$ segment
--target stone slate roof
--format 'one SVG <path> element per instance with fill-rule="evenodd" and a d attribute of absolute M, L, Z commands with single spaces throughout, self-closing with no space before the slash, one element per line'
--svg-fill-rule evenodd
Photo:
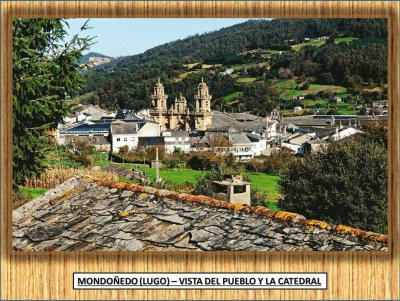
<path fill-rule="evenodd" d="M 136 123 L 128 123 L 122 122 L 118 121 L 120 122 L 115 122 L 111 123 L 111 132 L 113 135 L 120 134 L 136 134 L 137 132 L 137 127 Z"/>
<path fill-rule="evenodd" d="M 95 136 L 66 136 L 65 138 L 65 142 L 68 143 L 70 142 L 79 140 L 80 141 L 84 141 L 92 144 L 93 145 L 105 145 L 110 144 L 110 141 L 103 135 L 97 135 Z"/>
<path fill-rule="evenodd" d="M 234 118 L 231 114 L 214 111 L 212 119 L 211 126 L 209 130 L 225 128 L 233 127 L 236 131 L 264 131 L 267 129 L 267 125 L 271 126 L 272 121 L 267 118 L 256 117 L 258 118 L 250 121 L 239 121 Z M 250 116 L 255 116 L 253 115 L 247 114 Z"/>
<path fill-rule="evenodd" d="M 217 251 L 225 250 L 238 251 L 309 251 L 348 250 L 359 251 L 374 250 L 387 251 L 387 236 L 359 230 L 341 225 L 337 226 L 314 220 L 308 220 L 300 215 L 282 211 L 275 213 L 263 207 L 256 207 L 226 202 L 202 196 L 196 196 L 134 185 L 106 181 L 77 176 L 72 178 L 41 196 L 13 211 L 13 250 L 50 251 L 93 251 L 97 250 L 120 251 L 198 251 L 204 250 Z"/>

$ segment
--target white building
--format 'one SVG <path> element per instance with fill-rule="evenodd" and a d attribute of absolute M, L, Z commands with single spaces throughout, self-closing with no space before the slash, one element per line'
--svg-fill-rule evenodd
<path fill-rule="evenodd" d="M 176 149 L 180 149 L 182 151 L 186 153 L 190 152 L 190 147 L 189 136 L 188 132 L 184 131 L 179 131 L 167 130 L 162 133 L 164 143 L 165 151 L 170 154 L 174 152 Z"/>
<path fill-rule="evenodd" d="M 133 123 L 137 124 L 138 133 L 139 137 L 159 137 L 161 132 L 161 128 L 160 124 L 151 120 L 141 119 L 143 120 L 138 120 Z"/>
<path fill-rule="evenodd" d="M 110 127 L 111 141 L 111 146 L 112 152 L 119 152 L 120 148 L 124 146 L 128 146 L 129 150 L 136 149 L 138 145 L 139 138 L 138 131 L 138 127 L 137 123 L 125 122 L 117 120 L 111 123 Z"/>
<path fill-rule="evenodd" d="M 254 134 L 246 133 L 246 135 L 251 142 L 253 147 L 252 146 L 253 155 L 256 156 L 260 156 L 264 150 L 265 151 L 267 148 L 267 140 L 266 138 L 259 135 Z"/>
<path fill-rule="evenodd" d="M 340 129 L 341 128 L 337 127 L 334 134 L 326 136 L 327 137 L 322 138 L 322 140 L 325 140 L 330 138 L 334 140 L 332 141 L 338 141 L 358 133 L 362 133 L 363 132 L 355 128 L 351 127 L 344 128 Z"/>

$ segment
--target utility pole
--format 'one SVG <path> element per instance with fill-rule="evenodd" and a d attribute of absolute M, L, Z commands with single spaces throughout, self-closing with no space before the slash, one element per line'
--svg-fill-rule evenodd
<path fill-rule="evenodd" d="M 159 180 L 159 158 L 158 151 L 158 147 L 156 147 L 156 181 L 158 184 Z"/>

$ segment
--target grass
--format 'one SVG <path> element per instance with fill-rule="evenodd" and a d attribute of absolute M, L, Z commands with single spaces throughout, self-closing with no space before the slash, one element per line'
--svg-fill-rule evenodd
<path fill-rule="evenodd" d="M 237 81 L 239 83 L 251 83 L 257 80 L 257 78 L 249 77 L 245 77 L 241 78 L 238 78 Z"/>
<path fill-rule="evenodd" d="M 105 167 L 109 165 L 110 163 L 110 161 L 108 161 L 108 154 L 104 152 L 95 152 L 92 156 L 93 160 L 93 164 L 91 165 L 96 166 Z"/>
<path fill-rule="evenodd" d="M 330 85 L 310 84 L 308 89 L 304 90 L 293 90 L 294 87 L 301 85 L 296 83 L 296 81 L 292 80 L 284 81 L 275 84 L 275 88 L 278 93 L 282 99 L 290 99 L 296 96 L 309 94 L 316 93 L 322 91 L 330 91 L 334 93 L 346 93 L 346 88 L 341 86 Z"/>
<path fill-rule="evenodd" d="M 310 41 L 310 42 L 294 45 L 292 45 L 292 49 L 295 51 L 298 51 L 307 46 L 311 46 L 318 47 L 323 46 L 321 45 L 325 44 L 325 41 Z"/>
<path fill-rule="evenodd" d="M 279 175 L 272 175 L 263 173 L 249 172 L 245 171 L 244 174 L 249 176 L 250 180 L 252 183 L 252 187 L 260 189 L 268 194 L 268 196 L 274 197 L 279 196 L 278 187 L 278 181 L 280 177 Z M 192 184 L 196 184 L 196 176 L 200 176 L 205 172 L 196 170 L 188 169 L 166 169 L 160 168 L 160 177 L 165 180 L 173 184 L 182 184 L 188 182 Z M 155 169 L 148 167 L 138 166 L 137 169 L 145 172 L 149 176 L 151 180 L 155 180 Z M 118 165 L 126 168 L 135 168 L 135 166 L 131 164 L 127 164 L 125 165 Z M 127 179 L 122 178 L 121 180 L 127 182 Z"/>
<path fill-rule="evenodd" d="M 206 64 L 202 64 L 202 69 L 208 69 L 214 66 L 217 67 L 219 67 L 223 65 L 221 64 L 212 64 L 214 65 Z"/>
<path fill-rule="evenodd" d="M 182 66 L 189 68 L 190 69 L 197 65 L 201 63 L 202 62 L 195 62 L 197 63 L 185 64 Z"/>
<path fill-rule="evenodd" d="M 247 69 L 249 69 L 255 66 L 257 64 L 255 63 L 250 63 L 248 64 L 241 64 L 233 65 L 232 68 L 233 70 L 237 72 L 237 71 L 241 71 L 242 67 L 247 67 Z"/>
<path fill-rule="evenodd" d="M 326 106 L 328 103 L 328 101 L 324 99 L 320 99 L 316 100 L 306 100 L 302 101 L 303 104 L 308 107 L 321 106 Z"/>
<path fill-rule="evenodd" d="M 48 189 L 42 188 L 33 188 L 29 187 L 19 186 L 19 190 L 21 194 L 24 194 L 28 196 L 33 199 L 45 193 Z"/>
<path fill-rule="evenodd" d="M 265 192 L 270 196 L 272 197 L 276 197 L 280 195 L 278 191 L 278 182 L 281 176 L 277 175 L 273 175 L 264 173 L 248 172 L 243 172 L 249 177 L 252 184 L 252 187 L 257 188 Z"/>
<path fill-rule="evenodd" d="M 356 113 L 360 110 L 353 111 L 355 110 L 343 109 L 339 109 L 341 110 L 337 110 L 337 113 L 341 115 L 354 115 L 354 111 Z"/>
<path fill-rule="evenodd" d="M 182 73 L 178 76 L 178 78 L 173 81 L 179 81 L 185 78 L 191 74 L 195 74 L 200 72 L 198 71 L 190 71 Z"/>
<path fill-rule="evenodd" d="M 292 89 L 298 85 L 295 81 L 291 80 L 287 80 L 289 81 L 282 81 L 275 84 L 275 87 L 278 93 L 279 93 L 284 90 L 291 89 Z"/>
<path fill-rule="evenodd" d="M 342 37 L 340 38 L 336 38 L 334 41 L 335 44 L 342 43 L 342 42 L 347 43 L 349 43 L 353 41 L 354 40 L 355 40 L 359 38 L 349 37 Z"/>
<path fill-rule="evenodd" d="M 243 92 L 233 92 L 223 97 L 224 99 L 227 103 L 231 103 L 237 98 L 243 95 Z"/>
<path fill-rule="evenodd" d="M 300 116 L 304 113 L 304 109 L 302 110 L 301 110 L 294 112 L 294 110 L 292 109 L 290 110 L 281 110 L 281 115 L 284 116 Z"/>

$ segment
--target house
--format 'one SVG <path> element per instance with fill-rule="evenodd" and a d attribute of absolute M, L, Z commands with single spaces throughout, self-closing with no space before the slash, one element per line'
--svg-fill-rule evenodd
<path fill-rule="evenodd" d="M 80 105 L 75 106 L 72 110 L 76 116 L 81 115 L 90 116 L 90 119 L 93 120 L 99 120 L 101 117 L 106 116 L 109 114 L 106 110 L 101 109 L 98 105 L 84 105 L 78 104 Z"/>
<path fill-rule="evenodd" d="M 259 135 L 250 133 L 244 133 L 251 142 L 253 146 L 252 149 L 254 157 L 255 156 L 259 156 L 263 153 L 262 152 L 266 150 L 268 145 L 266 137 L 263 137 Z"/>
<path fill-rule="evenodd" d="M 342 101 L 341 97 L 334 97 L 333 100 L 333 102 L 338 104 L 342 103 Z"/>
<path fill-rule="evenodd" d="M 320 139 L 312 139 L 314 140 L 309 140 L 305 142 L 303 146 L 304 154 L 307 154 L 320 152 L 324 150 L 324 148 L 326 148 L 328 144 L 327 142 Z"/>
<path fill-rule="evenodd" d="M 96 151 L 103 152 L 110 152 L 111 150 L 111 142 L 109 141 L 109 137 L 108 137 L 100 135 L 98 136 L 67 136 L 65 139 L 65 144 L 73 144 L 77 142 L 78 141 L 83 141 L 91 145 L 95 148 Z"/>
<path fill-rule="evenodd" d="M 66 144 L 66 142 L 71 140 L 71 137 L 89 137 L 87 138 L 98 136 L 109 137 L 109 124 L 88 122 L 86 123 L 71 127 L 67 127 L 58 129 L 56 135 L 56 139 L 57 143 L 61 145 Z M 90 142 L 89 138 L 87 142 Z"/>
<path fill-rule="evenodd" d="M 231 153 L 238 159 L 241 160 L 253 159 L 254 157 L 253 145 L 252 141 L 248 138 L 246 134 L 242 132 L 243 133 L 236 133 L 230 134 L 228 138 L 230 143 L 231 144 L 233 149 Z"/>
<path fill-rule="evenodd" d="M 136 123 L 132 123 L 124 122 L 119 120 L 111 123 L 110 127 L 111 143 L 111 148 L 112 152 L 119 152 L 121 147 L 128 146 L 128 150 L 136 149 L 139 141 L 138 128 Z"/>
<path fill-rule="evenodd" d="M 343 139 L 351 136 L 358 133 L 362 133 L 363 132 L 353 127 L 348 127 L 342 128 L 336 127 L 335 131 L 329 134 L 322 138 L 322 140 L 326 140 L 331 139 L 334 141 L 342 140 Z"/>
<path fill-rule="evenodd" d="M 190 152 L 189 132 L 183 131 L 167 130 L 162 133 L 162 137 L 164 142 L 165 151 L 170 154 L 179 149 L 180 150 L 186 153 Z"/>
<path fill-rule="evenodd" d="M 299 95 L 301 96 L 296 96 L 292 97 L 292 100 L 297 101 L 304 100 L 305 98 L 305 96 Z"/>
<path fill-rule="evenodd" d="M 294 154 L 298 154 L 300 155 L 304 154 L 304 149 L 303 147 L 304 143 L 312 138 L 310 135 L 301 133 L 296 133 L 292 135 L 287 139 L 287 140 L 281 143 L 281 147 L 285 147 L 290 149 L 292 150 Z"/>
<path fill-rule="evenodd" d="M 139 142 L 144 146 L 160 146 L 164 147 L 166 153 L 170 154 L 177 150 L 180 150 L 186 153 L 190 152 L 190 142 L 189 133 L 185 131 L 166 130 L 161 134 L 163 135 L 158 137 L 154 136 L 139 136 Z"/>

